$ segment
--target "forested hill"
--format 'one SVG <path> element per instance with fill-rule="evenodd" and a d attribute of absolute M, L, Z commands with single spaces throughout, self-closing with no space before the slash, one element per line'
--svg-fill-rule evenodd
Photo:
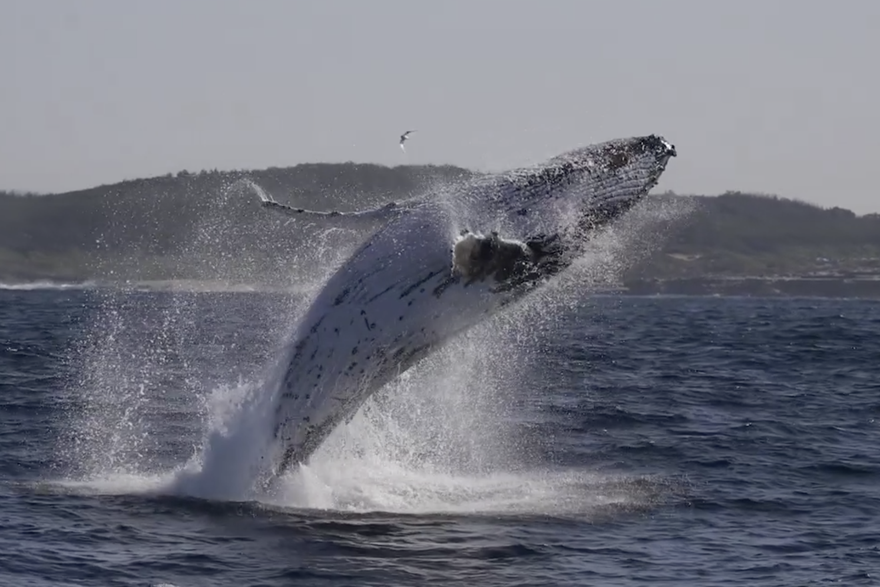
<path fill-rule="evenodd" d="M 671 232 L 670 237 L 658 253 L 634 270 L 641 277 L 660 277 L 753 276 L 802 276 L 820 274 L 854 275 L 868 273 L 880 276 L 880 214 L 875 213 L 859 216 L 849 210 L 837 207 L 825 208 L 795 200 L 763 195 L 729 192 L 716 197 L 696 196 L 699 204 L 690 216 Z"/>
<path fill-rule="evenodd" d="M 68 252 L 72 250 L 140 250 L 155 253 L 171 251 L 190 239 L 193 229 L 207 214 L 216 214 L 218 205 L 224 207 L 223 215 L 236 218 L 245 225 L 266 214 L 257 206 L 254 194 L 236 187 L 238 179 L 249 178 L 281 202 L 310 208 L 347 210 L 411 196 L 437 182 L 466 178 L 471 172 L 456 167 L 406 166 L 392 168 L 376 165 L 350 164 L 305 164 L 287 168 L 227 172 L 207 171 L 192 173 L 186 171 L 153 178 L 130 180 L 80 191 L 47 195 L 0 193 L 0 248 L 19 252 Z"/>
<path fill-rule="evenodd" d="M 241 179 L 250 179 L 280 202 L 320 210 L 350 210 L 410 197 L 434 186 L 469 178 L 470 171 L 450 166 L 404 166 L 392 168 L 369 164 L 304 164 L 293 167 L 231 172 L 203 171 L 127 181 L 69 193 L 45 195 L 0 193 L 0 282 L 39 280 L 164 280 L 168 279 L 277 280 L 289 284 L 292 260 L 320 265 L 321 253 L 302 260 L 308 239 L 320 232 L 302 221 L 287 227 L 287 219 L 260 208 L 255 192 L 243 187 Z"/>
<path fill-rule="evenodd" d="M 73 280 L 92 279 L 270 279 L 274 276 L 291 276 L 290 260 L 313 248 L 317 232 L 257 207 L 254 193 L 240 188 L 242 178 L 250 178 L 279 201 L 308 208 L 350 210 L 401 199 L 473 176 L 474 172 L 451 166 L 402 166 L 392 168 L 378 165 L 346 163 L 342 164 L 310 164 L 253 171 L 180 173 L 122 182 L 64 194 L 39 195 L 0 193 L 0 282 L 45 279 Z M 654 255 L 629 271 L 630 277 L 657 278 L 726 275 L 778 275 L 842 269 L 880 271 L 880 214 L 860 216 L 839 208 L 826 209 L 796 201 L 758 195 L 728 193 L 717 197 L 653 194 L 644 205 L 662 205 L 664 200 L 686 198 L 698 200 L 693 212 L 672 227 L 666 242 Z M 309 262 L 320 264 L 325 253 L 317 252 Z"/>

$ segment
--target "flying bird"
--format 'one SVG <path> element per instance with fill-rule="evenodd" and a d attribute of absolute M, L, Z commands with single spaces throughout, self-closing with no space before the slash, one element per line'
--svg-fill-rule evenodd
<path fill-rule="evenodd" d="M 410 134 L 414 132 L 416 132 L 416 130 L 409 130 L 400 136 L 400 148 L 404 151 L 405 151 L 404 144 L 404 142 L 408 139 Z"/>

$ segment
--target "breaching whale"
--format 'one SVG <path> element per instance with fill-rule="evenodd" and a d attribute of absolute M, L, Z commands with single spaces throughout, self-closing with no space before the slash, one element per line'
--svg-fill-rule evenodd
<path fill-rule="evenodd" d="M 670 158 L 678 155 L 674 146 L 658 135 L 611 140 L 567 152 L 536 166 L 485 176 L 440 196 L 420 198 L 353 213 L 313 211 L 291 207 L 261 195 L 262 206 L 288 216 L 332 219 L 371 219 L 383 223 L 326 282 L 293 333 L 286 351 L 287 370 L 274 392 L 274 440 L 264 458 L 263 485 L 308 459 L 339 423 L 351 418 L 369 396 L 453 337 L 491 317 L 571 265 L 584 250 L 591 234 L 628 211 L 656 185 Z"/>

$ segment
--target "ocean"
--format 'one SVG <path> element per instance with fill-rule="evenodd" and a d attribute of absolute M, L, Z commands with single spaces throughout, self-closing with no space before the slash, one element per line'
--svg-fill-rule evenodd
<path fill-rule="evenodd" d="M 0 291 L 0 585 L 236 586 L 327 585 L 629 585 L 734 586 L 879 585 L 880 577 L 880 303 L 850 299 L 762 298 L 581 295 L 500 318 L 458 340 L 372 398 L 351 422 L 336 431 L 309 464 L 286 478 L 282 493 L 261 500 L 242 490 L 255 439 L 267 423 L 260 409 L 261 386 L 304 304 L 300 297 L 254 292 L 151 292 L 37 288 Z"/>

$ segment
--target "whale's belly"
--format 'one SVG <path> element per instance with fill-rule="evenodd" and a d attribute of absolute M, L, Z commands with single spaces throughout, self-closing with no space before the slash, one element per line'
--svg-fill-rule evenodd
<path fill-rule="evenodd" d="M 292 343 L 290 363 L 281 386 L 275 414 L 275 433 L 282 471 L 291 464 L 305 460 L 342 420 L 352 415 L 370 395 L 457 333 L 477 324 L 511 298 L 513 294 L 491 293 L 490 283 L 476 282 L 467 285 L 451 281 L 452 253 L 456 229 L 440 210 L 434 209 L 414 214 L 378 233 L 355 254 L 327 283 L 302 322 Z"/>

